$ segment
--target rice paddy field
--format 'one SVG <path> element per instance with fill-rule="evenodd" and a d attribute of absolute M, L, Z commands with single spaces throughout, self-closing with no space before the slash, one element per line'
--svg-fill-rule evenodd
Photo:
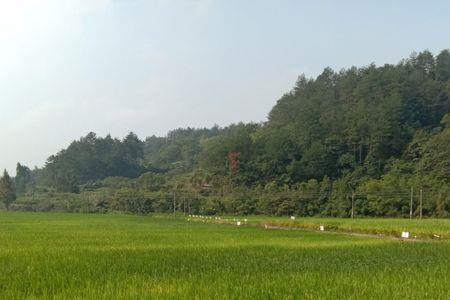
<path fill-rule="evenodd" d="M 427 239 L 410 242 L 385 238 L 377 238 L 336 233 L 292 230 L 267 230 L 258 226 L 234 226 L 214 223 L 190 222 L 180 217 L 43 213 L 12 213 L 0 212 L 0 299 L 401 299 L 450 299 L 450 241 L 446 239 L 435 240 Z M 437 227 L 448 231 L 449 219 L 426 223 L 425 228 Z M 375 226 L 379 220 L 373 220 Z"/>

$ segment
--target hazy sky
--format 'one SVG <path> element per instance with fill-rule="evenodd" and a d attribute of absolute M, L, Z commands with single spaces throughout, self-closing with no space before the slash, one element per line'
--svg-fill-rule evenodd
<path fill-rule="evenodd" d="M 291 89 L 299 73 L 315 77 L 326 65 L 338 69 L 355 65 L 359 66 L 371 63 L 395 63 L 412 52 L 427 49 L 436 52 L 449 47 L 450 1 L 358 1 L 216 0 L 0 0 L 0 168 L 6 168 L 12 172 L 18 160 L 30 166 L 41 166 L 48 156 L 67 146 L 69 142 L 91 131 L 120 137 L 133 130 L 142 138 L 151 135 L 164 135 L 167 131 L 178 127 L 224 125 L 240 121 L 262 121 L 280 96 Z"/>

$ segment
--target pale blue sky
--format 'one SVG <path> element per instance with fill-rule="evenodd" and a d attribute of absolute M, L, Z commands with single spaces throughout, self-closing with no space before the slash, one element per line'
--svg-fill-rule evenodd
<path fill-rule="evenodd" d="M 448 36 L 450 29 L 450 1 L 360 1 L 212 0 L 30 0 L 26 1 L 0 0 L 0 150 L 0 167 L 13 171 L 17 160 L 32 167 L 41 166 L 48 156 L 67 146 L 69 142 L 91 131 L 104 135 L 122 136 L 132 130 L 142 138 L 153 134 L 164 135 L 167 131 L 178 127 L 224 125 L 240 121 L 263 121 L 278 98 L 292 87 L 298 75 L 315 76 L 328 66 L 338 69 L 355 65 L 394 63 L 414 52 L 428 49 L 436 53 L 450 46 Z"/>

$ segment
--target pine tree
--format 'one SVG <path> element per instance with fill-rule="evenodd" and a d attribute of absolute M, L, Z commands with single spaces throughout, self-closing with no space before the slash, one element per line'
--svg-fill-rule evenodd
<path fill-rule="evenodd" d="M 29 186 L 32 182 L 32 177 L 31 170 L 27 167 L 18 163 L 16 169 L 15 184 L 15 190 L 17 195 L 19 196 L 25 194 Z"/>
<path fill-rule="evenodd" d="M 3 202 L 6 209 L 6 210 L 10 210 L 9 209 L 10 204 L 14 202 L 16 198 L 16 196 L 13 182 L 7 171 L 5 170 L 2 178 L 0 178 L 0 201 L 2 201 Z"/>

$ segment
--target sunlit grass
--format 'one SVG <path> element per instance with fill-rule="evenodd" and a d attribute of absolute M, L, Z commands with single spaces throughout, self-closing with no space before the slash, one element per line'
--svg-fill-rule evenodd
<path fill-rule="evenodd" d="M 151 299 L 158 298 L 237 299 L 252 298 L 256 299 L 315 298 L 341 299 L 394 298 L 449 298 L 450 258 L 450 243 L 446 241 L 408 243 L 390 240 L 332 234 L 319 234 L 314 232 L 265 230 L 260 228 L 225 226 L 217 224 L 192 223 L 176 218 L 111 215 L 0 213 L 0 299 L 42 298 L 53 299 Z"/>

